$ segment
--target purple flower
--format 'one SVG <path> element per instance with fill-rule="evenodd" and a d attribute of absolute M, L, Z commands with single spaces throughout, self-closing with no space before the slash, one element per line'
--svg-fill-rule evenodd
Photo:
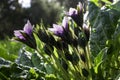
<path fill-rule="evenodd" d="M 79 2 L 77 6 L 78 13 L 81 14 L 83 11 L 83 7 L 81 3 Z"/>
<path fill-rule="evenodd" d="M 33 29 L 31 24 L 28 20 L 27 23 L 25 25 L 23 30 L 16 30 L 14 31 L 14 35 L 18 38 L 22 40 L 26 40 L 25 36 L 21 33 L 24 33 L 30 36 L 31 36 Z"/>
<path fill-rule="evenodd" d="M 15 30 L 15 32 L 14 30 L 15 40 L 17 40 L 24 43 L 32 48 L 36 49 L 36 43 L 35 39 L 33 35 L 33 27 L 29 21 L 27 21 L 27 23 L 25 25 L 23 30 Z"/>
<path fill-rule="evenodd" d="M 68 13 L 66 14 L 69 15 L 67 16 L 74 17 L 78 15 L 78 11 L 74 8 L 70 8 Z"/>
<path fill-rule="evenodd" d="M 23 36 L 21 32 L 24 32 L 21 30 L 17 31 L 19 30 L 15 30 L 14 33 L 14 35 L 18 38 L 22 40 L 26 40 L 24 36 Z"/>
<path fill-rule="evenodd" d="M 82 27 L 83 23 L 83 15 L 82 11 L 83 13 L 83 8 L 81 3 L 78 3 L 77 8 L 78 9 L 72 8 L 71 9 L 70 7 L 69 12 L 65 13 L 72 18 L 76 23 L 78 26 Z"/>
<path fill-rule="evenodd" d="M 26 34 L 31 35 L 33 31 L 33 27 L 29 21 L 30 20 L 28 20 L 24 27 L 24 29 L 23 29 L 25 33 L 28 33 Z"/>
<path fill-rule="evenodd" d="M 62 25 L 53 24 L 53 28 L 49 28 L 50 32 L 51 31 L 56 35 L 60 37 L 64 36 L 66 31 L 67 33 L 68 31 L 68 26 L 69 26 L 68 22 L 68 18 L 66 17 L 65 16 L 62 22 Z"/>

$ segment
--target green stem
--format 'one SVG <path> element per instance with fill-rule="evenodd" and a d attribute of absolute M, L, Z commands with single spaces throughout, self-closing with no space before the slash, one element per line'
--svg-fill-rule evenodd
<path fill-rule="evenodd" d="M 63 77 L 61 78 L 65 78 L 62 80 L 66 80 L 65 76 L 53 65 L 55 64 L 53 64 L 47 59 L 46 58 L 43 54 L 44 53 L 41 54 L 40 50 L 37 48 L 36 50 L 43 58 L 47 63 L 48 61 L 48 65 L 49 63 L 52 67 L 53 69 L 54 67 L 54 71 L 55 69 L 57 73 L 61 76 Z"/>
<path fill-rule="evenodd" d="M 54 54 L 52 55 L 53 57 L 53 59 L 55 59 L 58 69 L 59 67 L 61 71 L 65 78 L 65 80 L 70 80 L 70 78 L 68 74 L 63 68 L 58 60 Z"/>
<path fill-rule="evenodd" d="M 87 44 L 85 51 L 86 56 L 87 60 L 87 64 L 89 73 L 88 80 L 92 80 L 92 78 L 91 67 L 92 67 L 90 55 L 89 45 Z"/>
<path fill-rule="evenodd" d="M 9 80 L 4 74 L 0 72 L 0 74 L 5 80 Z"/>
<path fill-rule="evenodd" d="M 71 76 L 72 75 L 72 78 L 76 80 L 79 80 L 81 76 L 78 76 L 80 75 L 76 73 L 77 71 L 79 72 L 76 68 L 75 70 L 75 66 L 72 64 L 68 64 L 70 63 L 66 60 L 64 55 L 63 52 L 61 52 L 62 54 L 61 55 L 63 59 L 67 64 L 67 65 L 73 65 L 71 67 L 69 66 L 69 72 L 70 70 L 72 74 L 71 73 L 71 75 L 69 73 L 70 78 Z M 74 68 L 74 71 L 71 69 Z M 75 71 L 76 71 L 76 72 L 75 72 Z"/>

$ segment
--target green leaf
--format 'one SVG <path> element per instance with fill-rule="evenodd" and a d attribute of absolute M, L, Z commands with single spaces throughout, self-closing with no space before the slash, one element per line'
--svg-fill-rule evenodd
<path fill-rule="evenodd" d="M 112 8 L 118 11 L 120 11 L 120 1 L 117 2 L 111 6 Z"/>
<path fill-rule="evenodd" d="M 120 19 L 119 17 L 118 24 L 115 31 L 113 35 L 113 39 L 115 40 L 117 44 L 116 45 L 119 45 L 120 43 Z M 118 46 L 118 47 L 119 47 L 120 46 Z"/>
<path fill-rule="evenodd" d="M 115 80 L 119 80 L 120 78 L 120 72 L 115 79 Z"/>
<path fill-rule="evenodd" d="M 0 57 L 1 57 L 7 60 L 14 61 L 18 56 L 18 52 L 22 46 L 22 44 L 21 43 L 17 43 L 9 40 L 8 39 L 6 40 L 0 41 Z"/>
<path fill-rule="evenodd" d="M 45 67 L 47 74 L 51 74 L 55 73 L 55 71 L 51 65 L 47 64 L 46 63 Z"/>
<path fill-rule="evenodd" d="M 31 59 L 34 66 L 35 67 L 40 70 L 45 71 L 45 69 L 44 64 L 45 64 L 42 59 L 42 57 L 40 57 L 40 55 L 36 53 L 32 54 L 32 55 Z"/>
<path fill-rule="evenodd" d="M 32 79 L 39 80 L 44 80 L 45 74 L 45 73 L 39 70 L 34 69 L 36 68 L 31 68 L 28 73 L 27 78 L 28 80 Z"/>
<path fill-rule="evenodd" d="M 22 51 L 20 51 L 18 59 L 15 61 L 19 64 L 20 64 L 33 67 L 33 64 L 31 60 L 32 53 L 29 52 L 22 49 L 20 50 Z"/>
<path fill-rule="evenodd" d="M 106 55 L 107 51 L 107 48 L 104 48 L 104 50 L 103 48 L 95 58 L 94 61 L 94 69 L 95 73 L 98 73 L 98 68 L 102 62 L 106 59 L 107 53 Z"/>
<path fill-rule="evenodd" d="M 50 74 L 45 76 L 46 80 L 58 80 L 54 74 Z"/>
<path fill-rule="evenodd" d="M 90 2 L 92 2 L 97 6 L 99 6 L 99 2 L 98 4 L 99 0 L 90 0 Z"/>
<path fill-rule="evenodd" d="M 6 60 L 2 58 L 0 58 L 0 68 L 1 66 L 10 65 L 11 63 L 11 61 Z"/>
<path fill-rule="evenodd" d="M 13 54 L 9 54 L 9 53 L 6 48 L 2 47 L 0 47 L 0 57 L 1 57 L 7 60 L 14 61 L 15 60 L 17 56 Z"/>
<path fill-rule="evenodd" d="M 90 23 L 91 28 L 92 27 L 94 23 L 96 18 L 98 15 L 99 11 L 99 7 L 95 5 L 95 3 L 91 1 L 88 6 L 90 6 L 88 8 L 89 12 L 88 16 Z"/>
<path fill-rule="evenodd" d="M 1 66 L 0 69 L 0 79 L 5 80 L 32 80 L 30 79 L 37 80 L 44 80 L 45 74 L 44 72 L 39 70 L 35 68 L 29 67 L 24 65 L 13 63 L 10 64 L 6 66 L 6 65 Z"/>
<path fill-rule="evenodd" d="M 112 39 L 112 35 L 114 34 L 115 28 L 116 30 L 118 20 L 120 16 L 120 14 L 119 16 L 120 12 L 117 11 L 113 9 L 105 8 L 101 10 L 100 9 L 98 15 L 94 15 L 92 16 L 97 16 L 94 21 L 94 22 L 91 23 L 92 28 L 91 29 L 90 44 L 91 51 L 94 56 L 96 56 L 101 49 L 105 48 L 106 44 L 106 41 Z M 91 18 L 90 16 L 89 18 Z"/>

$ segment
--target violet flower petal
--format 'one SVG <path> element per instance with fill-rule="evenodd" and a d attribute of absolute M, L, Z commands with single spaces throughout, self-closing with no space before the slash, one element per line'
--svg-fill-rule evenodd
<path fill-rule="evenodd" d="M 70 16 L 74 16 L 78 14 L 78 11 L 74 8 L 70 8 L 68 14 Z"/>
<path fill-rule="evenodd" d="M 53 28 L 58 31 L 61 32 L 63 32 L 63 27 L 59 25 L 53 24 Z"/>
<path fill-rule="evenodd" d="M 62 23 L 62 25 L 67 32 L 68 30 L 68 17 L 64 17 Z"/>
<path fill-rule="evenodd" d="M 14 35 L 18 38 L 22 40 L 25 40 L 24 36 L 20 33 L 24 31 L 20 30 L 15 30 L 14 33 Z"/>
<path fill-rule="evenodd" d="M 79 2 L 77 6 L 78 12 L 79 13 L 81 13 L 83 11 L 83 7 L 81 2 Z"/>
<path fill-rule="evenodd" d="M 28 20 L 24 27 L 24 29 L 23 29 L 25 33 L 28 33 L 26 34 L 31 35 L 33 30 L 33 28 L 30 22 L 28 21 L 30 20 Z"/>
<path fill-rule="evenodd" d="M 59 25 L 53 24 L 53 28 L 49 28 L 49 30 L 53 32 L 55 35 L 60 36 L 63 34 L 63 27 Z"/>

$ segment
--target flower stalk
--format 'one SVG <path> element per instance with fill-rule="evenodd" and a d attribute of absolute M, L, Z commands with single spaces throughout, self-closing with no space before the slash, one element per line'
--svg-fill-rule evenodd
<path fill-rule="evenodd" d="M 53 24 L 52 28 L 48 28 L 48 30 L 45 29 L 44 26 L 37 26 L 34 30 L 30 22 L 28 21 L 25 25 L 23 29 L 24 30 L 18 30 L 14 31 L 14 35 L 15 35 L 18 41 L 22 42 L 30 47 L 34 49 L 39 53 L 46 63 L 50 65 L 55 71 L 55 73 L 53 73 L 57 76 L 58 75 L 64 80 L 92 80 L 91 69 L 92 65 L 90 57 L 89 43 L 88 45 L 90 33 L 89 32 L 89 27 L 86 26 L 88 25 L 84 25 L 83 18 L 83 8 L 81 3 L 80 2 L 77 6 L 77 9 L 73 8 L 70 8 L 68 13 L 66 15 L 68 16 L 63 17 L 62 23 L 60 24 Z M 38 44 L 37 46 L 36 40 L 33 34 L 37 35 L 38 39 L 43 43 L 42 49 L 39 49 Z M 47 55 L 50 58 L 46 58 Z M 71 21 L 70 19 L 71 16 Z"/>

